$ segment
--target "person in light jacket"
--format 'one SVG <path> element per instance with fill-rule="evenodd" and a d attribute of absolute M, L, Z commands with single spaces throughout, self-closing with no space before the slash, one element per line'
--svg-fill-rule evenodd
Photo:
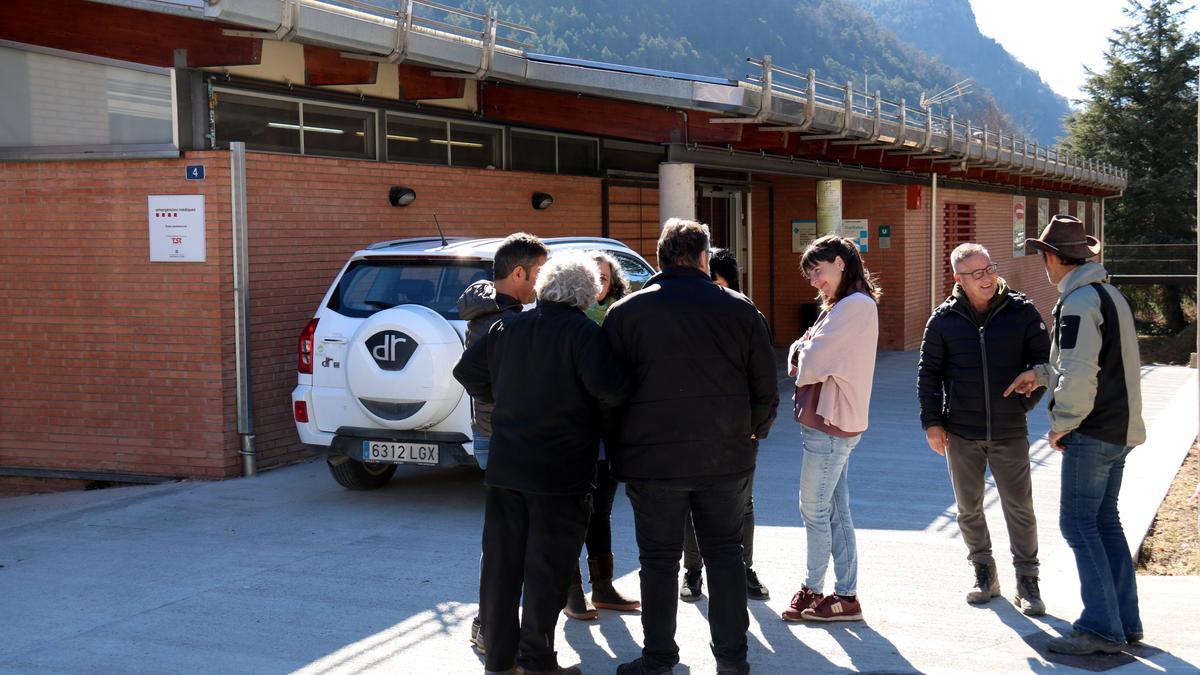
<path fill-rule="evenodd" d="M 1054 328 L 1049 362 L 1020 373 L 1004 393 L 1030 395 L 1043 385 L 1050 393 L 1050 445 L 1063 453 L 1060 496 L 1060 528 L 1076 559 L 1084 609 L 1069 635 L 1049 641 L 1048 650 L 1065 654 L 1118 653 L 1143 638 L 1135 573 L 1119 514 L 1118 501 L 1127 456 L 1147 438 L 1141 413 L 1140 360 L 1133 314 L 1122 293 L 1106 281 L 1108 273 L 1100 263 L 1088 260 L 1100 254 L 1100 242 L 1084 232 L 1083 224 L 1073 216 L 1055 215 L 1037 239 L 1027 240 L 1026 247 L 1041 252 L 1048 279 L 1062 295 L 1054 310 Z"/>
<path fill-rule="evenodd" d="M 849 456 L 867 427 L 879 328 L 877 302 L 880 293 L 852 241 L 828 234 L 809 245 L 802 256 L 801 269 L 817 292 L 823 310 L 815 323 L 789 350 L 789 375 L 795 378 L 795 417 L 802 427 L 804 449 L 800 485 L 800 502 L 807 538 L 807 577 L 781 617 L 786 621 L 849 621 L 862 619 L 862 609 L 857 597 L 857 558 L 855 534 L 849 506 L 848 475 Z M 824 579 L 832 555 L 836 580 L 833 594 L 823 595 Z"/>

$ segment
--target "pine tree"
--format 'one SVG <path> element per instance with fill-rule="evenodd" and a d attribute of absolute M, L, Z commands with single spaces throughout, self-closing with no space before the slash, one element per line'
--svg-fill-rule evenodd
<path fill-rule="evenodd" d="M 1101 73 L 1088 70 L 1083 107 L 1067 120 L 1069 148 L 1128 170 L 1128 185 L 1122 198 L 1109 202 L 1106 212 L 1105 234 L 1109 244 L 1194 243 L 1196 220 L 1197 101 L 1195 60 L 1200 52 L 1196 34 L 1184 32 L 1182 21 L 1191 8 L 1179 8 L 1180 0 L 1152 0 L 1147 3 L 1130 0 L 1125 12 L 1133 24 L 1115 31 L 1104 56 L 1107 69 Z M 1185 323 L 1179 286 L 1166 286 L 1160 308 L 1170 329 L 1179 330 Z"/>

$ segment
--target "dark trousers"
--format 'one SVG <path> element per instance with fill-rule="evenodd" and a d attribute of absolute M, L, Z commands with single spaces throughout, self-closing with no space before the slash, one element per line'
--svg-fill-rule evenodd
<path fill-rule="evenodd" d="M 604 558 L 612 553 L 611 530 L 611 514 L 616 492 L 618 488 L 618 482 L 612 477 L 607 460 L 601 460 L 597 463 L 596 488 L 593 493 L 593 510 L 589 521 L 586 538 L 587 554 L 589 558 Z"/>
<path fill-rule="evenodd" d="M 566 603 L 567 591 L 583 540 L 590 510 L 590 495 L 552 496 L 488 487 L 486 493 L 481 592 L 481 617 L 485 628 L 486 670 L 505 671 L 517 665 L 532 671 L 549 671 L 558 667 L 553 641 L 559 612 Z M 522 610 L 518 620 L 518 605 Z"/>
<path fill-rule="evenodd" d="M 957 522 L 969 552 L 968 558 L 972 563 L 995 565 L 988 526 L 984 515 L 985 470 L 990 468 L 997 487 L 1008 532 L 1013 563 L 1018 575 L 1037 577 L 1039 572 L 1037 526 L 1032 499 L 1031 476 L 1028 439 L 1024 437 L 990 441 L 976 441 L 949 434 L 949 447 L 946 458 L 958 509 Z"/>
<path fill-rule="evenodd" d="M 709 620 L 712 650 L 719 664 L 736 665 L 746 661 L 748 618 L 745 569 L 742 559 L 742 522 L 748 478 L 714 480 L 711 484 L 686 488 L 673 486 L 661 481 L 630 480 L 625 487 L 633 507 L 641 567 L 640 571 L 643 633 L 645 638 L 643 657 L 648 665 L 655 667 L 679 663 L 679 651 L 675 639 L 678 597 L 677 582 L 686 520 L 690 511 L 694 523 L 700 549 L 708 568 L 709 594 Z"/>
<path fill-rule="evenodd" d="M 745 499 L 745 508 L 742 529 L 743 559 L 745 567 L 749 569 L 753 567 L 754 510 L 753 499 L 753 474 L 751 474 L 747 483 Z M 692 519 L 690 517 L 686 520 L 683 561 L 685 570 L 699 572 L 703 566 L 703 561 L 699 548 Z"/>

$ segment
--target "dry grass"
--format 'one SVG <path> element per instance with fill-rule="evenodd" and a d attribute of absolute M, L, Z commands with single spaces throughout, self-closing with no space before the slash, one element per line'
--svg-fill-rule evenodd
<path fill-rule="evenodd" d="M 1138 573 L 1148 575 L 1178 576 L 1185 575 L 1200 575 L 1200 542 L 1198 538 L 1197 506 L 1188 502 L 1200 479 L 1200 459 L 1198 447 L 1194 444 L 1181 467 L 1160 509 L 1139 553 Z"/>

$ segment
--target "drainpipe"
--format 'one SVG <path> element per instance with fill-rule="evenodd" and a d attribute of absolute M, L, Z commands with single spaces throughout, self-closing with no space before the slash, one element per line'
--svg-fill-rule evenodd
<path fill-rule="evenodd" d="M 244 142 L 231 142 L 230 148 L 232 244 L 233 262 L 235 356 L 237 422 L 244 477 L 254 477 L 257 472 L 257 458 L 254 442 L 249 359 L 249 334 L 248 313 L 249 297 L 246 166 Z"/>
<path fill-rule="evenodd" d="M 937 250 L 936 237 L 937 228 L 936 217 L 938 173 L 934 172 L 931 176 L 931 186 L 930 207 L 931 211 L 930 220 L 930 281 L 931 285 L 930 294 L 930 313 L 940 304 L 938 293 L 938 272 L 939 268 L 936 254 Z"/>

